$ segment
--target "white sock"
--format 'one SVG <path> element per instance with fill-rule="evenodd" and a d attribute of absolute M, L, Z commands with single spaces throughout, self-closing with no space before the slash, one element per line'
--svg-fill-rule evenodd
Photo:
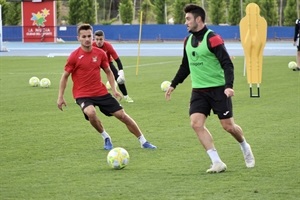
<path fill-rule="evenodd" d="M 127 98 L 128 96 L 129 95 L 124 95 L 124 98 Z"/>
<path fill-rule="evenodd" d="M 104 130 L 101 134 L 101 135 L 104 141 L 106 138 L 110 138 L 109 134 Z"/>
<path fill-rule="evenodd" d="M 147 141 L 143 135 L 139 136 L 141 137 L 138 137 L 139 142 L 142 144 L 143 144 Z"/>
<path fill-rule="evenodd" d="M 222 162 L 220 158 L 216 149 L 209 149 L 208 151 L 207 149 L 207 154 L 208 154 L 212 162 L 212 163 L 221 162 Z"/>
<path fill-rule="evenodd" d="M 248 144 L 244 138 L 244 141 L 240 143 L 240 145 L 242 149 L 244 152 L 248 149 L 248 145 L 246 144 Z"/>

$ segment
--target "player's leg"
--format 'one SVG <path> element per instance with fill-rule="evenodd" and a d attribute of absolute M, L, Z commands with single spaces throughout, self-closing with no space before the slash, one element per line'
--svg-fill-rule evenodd
<path fill-rule="evenodd" d="M 233 118 L 230 118 L 226 119 L 221 119 L 220 121 L 223 128 L 228 132 L 239 142 L 241 149 L 242 150 L 246 166 L 249 168 L 251 168 L 255 166 L 255 159 L 253 155 L 251 147 L 247 142 L 245 138 L 242 130 L 240 126 L 234 123 L 234 122 Z"/>
<path fill-rule="evenodd" d="M 232 103 L 231 98 L 228 98 L 224 93 L 224 88 L 220 88 L 216 89 L 214 94 L 214 98 L 218 99 L 217 104 L 215 101 L 213 104 L 213 109 L 216 114 L 218 114 L 219 119 L 222 126 L 224 130 L 231 134 L 240 145 L 244 156 L 245 162 L 247 167 L 254 167 L 255 163 L 255 160 L 252 152 L 251 147 L 246 141 L 244 134 L 241 127 L 234 122 L 232 108 Z"/>
<path fill-rule="evenodd" d="M 87 117 L 91 125 L 100 133 L 102 133 L 104 130 L 104 128 L 100 120 L 97 116 L 95 107 L 92 105 L 85 107 L 83 110 L 84 113 Z"/>
<path fill-rule="evenodd" d="M 79 98 L 81 99 L 76 99 L 76 103 L 80 106 L 84 114 L 86 120 L 88 120 L 93 127 L 99 132 L 102 137 L 104 141 L 104 149 L 109 150 L 113 148 L 110 135 L 105 131 L 104 127 L 101 122 L 99 118 L 97 117 L 96 110 L 92 102 L 87 98 Z"/>
<path fill-rule="evenodd" d="M 300 71 L 300 47 L 298 43 L 297 50 L 297 68 L 293 69 L 293 71 Z"/>
<path fill-rule="evenodd" d="M 134 119 L 133 119 L 122 109 L 123 110 L 119 110 L 111 114 L 113 115 L 118 119 L 125 124 L 128 130 L 137 137 L 140 143 L 142 148 L 156 149 L 157 147 L 153 145 L 145 139 L 145 137 L 137 124 Z"/>
<path fill-rule="evenodd" d="M 125 124 L 128 130 L 138 138 L 142 148 L 156 149 L 156 146 L 153 145 L 146 140 L 142 132 L 136 122 L 127 114 L 119 103 L 111 94 L 107 94 L 106 96 L 100 97 L 99 98 L 96 105 L 99 106 L 101 112 L 107 116 L 114 116 L 119 120 Z"/>
<path fill-rule="evenodd" d="M 206 98 L 206 94 L 202 92 L 196 91 L 192 93 L 189 113 L 190 115 L 190 120 L 191 126 L 195 132 L 198 138 L 198 139 L 206 151 L 208 155 L 211 160 L 212 164 L 211 168 L 206 171 L 209 173 L 217 173 L 222 172 L 226 170 L 226 165 L 222 162 L 214 145 L 213 138 L 209 131 L 205 126 L 205 122 L 207 117 L 210 113 L 210 109 L 211 109 L 210 105 Z"/>
<path fill-rule="evenodd" d="M 198 139 L 206 151 L 211 160 L 212 164 L 211 168 L 207 169 L 207 173 L 217 173 L 225 171 L 227 167 L 226 167 L 225 163 L 222 162 L 214 145 L 213 138 L 209 131 L 204 125 L 206 118 L 205 114 L 199 113 L 194 113 L 190 116 L 191 124 L 191 125 L 196 134 L 198 138 Z"/>
<path fill-rule="evenodd" d="M 132 103 L 133 101 L 131 97 L 129 97 L 126 87 L 125 83 L 123 84 L 118 84 L 118 86 L 120 90 L 123 95 L 126 102 Z M 116 67 L 114 66 L 113 62 L 110 62 L 110 67 L 115 77 L 116 82 L 117 80 L 117 79 L 119 75 L 118 76 L 118 71 Z"/>
<path fill-rule="evenodd" d="M 116 67 L 114 66 L 113 62 L 110 62 L 110 67 L 112 72 L 113 72 L 115 79 L 116 82 L 117 80 L 117 79 L 119 75 L 118 76 L 118 71 Z M 124 97 L 128 95 L 127 92 L 125 84 L 118 84 L 118 86 Z"/>

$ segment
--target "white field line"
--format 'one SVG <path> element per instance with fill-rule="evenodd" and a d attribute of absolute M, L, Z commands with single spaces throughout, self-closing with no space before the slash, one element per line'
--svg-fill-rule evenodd
<path fill-rule="evenodd" d="M 167 64 L 172 63 L 178 63 L 178 65 L 179 65 L 178 61 L 168 61 L 166 62 L 158 62 L 154 63 L 140 64 L 139 67 L 145 67 L 154 66 Z M 59 73 L 55 72 L 49 72 L 45 73 L 35 73 L 34 74 L 39 75 L 45 75 L 45 74 L 49 75 L 53 75 L 62 74 L 62 72 Z M 15 73 L 9 72 L 8 75 L 32 75 L 33 73 L 32 72 L 30 73 L 23 73 L 25 72 L 19 73 Z M 124 68 L 133 68 L 137 66 L 135 65 L 131 65 L 127 66 L 124 66 Z M 62 69 L 63 71 L 63 68 Z"/>

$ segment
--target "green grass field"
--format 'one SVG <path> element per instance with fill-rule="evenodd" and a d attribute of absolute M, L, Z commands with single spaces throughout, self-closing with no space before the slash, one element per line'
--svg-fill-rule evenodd
<path fill-rule="evenodd" d="M 116 200 L 120 199 L 133 200 L 190 200 L 194 199 L 225 200 L 291 200 L 300 198 L 300 150 L 300 72 L 293 72 L 287 68 L 287 63 L 296 58 L 292 57 L 264 57 L 264 64 L 260 98 L 249 98 L 249 86 L 243 74 L 243 57 L 238 57 L 234 60 L 235 68 L 235 95 L 233 99 L 235 120 L 243 129 L 256 157 L 256 167 L 250 170 L 245 167 L 240 147 L 231 136 L 222 129 L 215 114 L 208 118 L 207 125 L 214 137 L 216 146 L 222 159 L 227 165 L 229 171 L 219 174 L 205 174 L 206 169 L 211 165 L 209 159 L 196 137 L 189 124 L 188 105 L 190 94 L 190 78 L 177 87 L 170 102 L 165 101 L 164 94 L 160 89 L 160 82 L 173 79 L 181 60 L 181 57 L 141 57 L 137 76 L 136 71 L 136 57 L 123 57 L 122 61 L 125 67 L 126 83 L 130 96 L 136 101 L 132 104 L 122 103 L 127 113 L 135 119 L 149 141 L 158 146 L 157 151 L 141 149 L 137 140 L 128 131 L 122 123 L 113 118 L 106 117 L 99 112 L 99 116 L 113 140 L 114 146 L 122 146 L 129 152 L 131 159 L 129 165 L 124 170 L 114 170 L 109 168 L 106 162 L 107 151 L 103 150 L 103 140 L 84 118 L 79 107 L 75 104 L 71 94 L 71 79 L 69 83 L 65 95 L 68 105 L 62 113 L 56 106 L 59 80 L 66 60 L 65 57 L 48 58 L 44 57 L 0 57 L 0 200 L 34 200 L 55 199 L 86 200 L 99 199 Z M 50 78 L 52 85 L 49 89 L 29 87 L 28 80 L 33 76 Z"/>

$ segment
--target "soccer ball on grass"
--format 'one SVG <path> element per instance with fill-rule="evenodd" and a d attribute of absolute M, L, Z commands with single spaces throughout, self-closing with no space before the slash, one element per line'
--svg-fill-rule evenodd
<path fill-rule="evenodd" d="M 38 77 L 31 77 L 29 80 L 29 85 L 33 87 L 35 87 L 39 86 L 39 83 L 40 81 Z"/>
<path fill-rule="evenodd" d="M 124 148 L 120 147 L 116 147 L 109 151 L 108 155 L 107 156 L 107 162 L 110 167 L 114 169 L 122 169 L 126 167 L 128 165 L 129 161 L 130 158 L 128 153 Z"/>
<path fill-rule="evenodd" d="M 39 83 L 40 85 L 40 87 L 45 88 L 46 88 L 50 87 L 51 83 L 51 81 L 47 78 L 42 78 Z"/>
<path fill-rule="evenodd" d="M 288 68 L 290 69 L 294 69 L 297 68 L 297 63 L 294 61 L 290 61 L 288 64 Z"/>
<path fill-rule="evenodd" d="M 163 81 L 161 84 L 161 89 L 164 93 L 165 92 L 167 91 L 171 84 L 171 82 L 169 81 Z"/>
<path fill-rule="evenodd" d="M 105 85 L 108 90 L 112 89 L 111 88 L 111 86 L 108 80 Z M 115 87 L 119 86 L 118 85 L 118 84 L 115 80 Z"/>

